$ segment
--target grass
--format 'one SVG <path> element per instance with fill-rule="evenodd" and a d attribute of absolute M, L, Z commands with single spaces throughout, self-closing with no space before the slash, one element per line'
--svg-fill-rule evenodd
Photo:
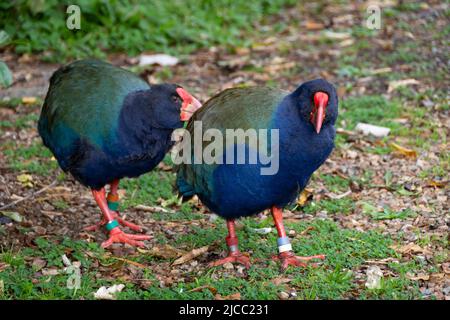
<path fill-rule="evenodd" d="M 105 271 L 103 266 L 108 266 L 110 273 L 123 265 L 115 260 L 96 244 L 66 239 L 50 241 L 44 238 L 36 238 L 36 248 L 27 248 L 17 252 L 5 249 L 0 255 L 0 263 L 4 265 L 0 277 L 4 287 L 0 295 L 1 299 L 42 299 L 93 298 L 92 294 L 101 286 L 123 282 L 119 279 L 111 280 L 106 276 L 96 277 L 96 273 Z M 300 270 L 289 269 L 284 276 L 291 279 L 290 286 L 297 289 L 300 299 L 341 299 L 352 294 L 352 290 L 359 286 L 352 270 L 358 269 L 366 260 L 395 257 L 396 253 L 390 247 L 393 242 L 390 238 L 373 231 L 363 232 L 339 228 L 336 224 L 330 221 L 316 221 L 312 222 L 286 223 L 288 230 L 295 230 L 298 234 L 308 228 L 312 230 L 306 237 L 293 237 L 292 242 L 296 254 L 303 255 L 323 253 L 328 257 L 320 267 Z M 124 258 L 146 265 L 140 278 L 151 284 L 144 288 L 127 280 L 125 290 L 119 294 L 119 299 L 211 299 L 214 295 L 207 289 L 197 292 L 188 291 L 201 286 L 209 286 L 215 288 L 222 296 L 240 292 L 243 299 L 276 299 L 278 292 L 284 290 L 284 285 L 277 285 L 273 280 L 280 276 L 278 264 L 269 258 L 275 253 L 276 233 L 262 235 L 249 231 L 251 227 L 259 226 L 255 219 L 243 219 L 245 228 L 238 232 L 241 250 L 252 254 L 252 258 L 263 260 L 248 270 L 248 278 L 225 276 L 211 277 L 219 268 L 212 268 L 200 273 L 194 271 L 184 276 L 188 281 L 174 283 L 170 286 L 161 288 L 152 269 L 152 264 L 172 260 L 168 259 L 156 260 L 149 258 L 142 254 Z M 381 290 L 363 290 L 363 297 L 380 299 L 385 298 L 420 298 L 420 294 L 409 280 L 386 277 Z M 179 239 L 166 241 L 175 246 L 181 244 L 189 248 L 195 248 L 220 240 L 225 236 L 224 223 L 220 219 L 217 223 L 217 228 L 193 228 L 191 233 L 180 235 Z M 41 269 L 33 262 L 36 257 L 45 261 L 45 269 L 55 269 L 62 270 L 64 266 L 61 257 L 64 253 L 72 261 L 81 261 L 81 288 L 75 291 L 66 287 L 70 274 L 63 272 L 56 275 L 44 275 Z M 391 267 L 402 268 L 404 273 L 416 270 L 419 266 L 415 264 L 400 263 Z M 223 243 L 221 249 L 225 249 Z"/>
<path fill-rule="evenodd" d="M 102 252 L 97 245 L 93 245 L 82 241 L 78 242 L 65 239 L 60 243 L 53 243 L 43 238 L 38 238 L 36 241 L 37 248 L 33 249 L 27 248 L 15 253 L 4 251 L 0 254 L 0 262 L 5 263 L 8 267 L 0 273 L 0 279 L 3 283 L 4 289 L 0 294 L 0 298 L 5 299 L 9 299 L 13 297 L 16 299 L 57 299 L 72 298 L 75 296 L 88 296 L 91 292 L 92 286 L 101 284 L 102 279 L 95 283 L 95 270 L 86 272 L 90 266 L 92 261 L 84 255 L 86 250 L 99 257 Z M 84 267 L 81 280 L 81 288 L 76 292 L 67 288 L 66 285 L 69 275 L 62 270 L 64 266 L 62 262 L 61 256 L 69 252 L 73 253 L 68 256 L 72 259 L 80 261 Z M 38 268 L 28 261 L 34 258 L 44 259 L 46 263 L 46 268 L 61 269 L 61 274 L 54 276 L 38 275 Z"/>
<path fill-rule="evenodd" d="M 349 198 L 343 198 L 335 200 L 329 199 L 323 199 L 318 202 L 314 201 L 306 205 L 302 210 L 306 213 L 313 214 L 317 213 L 321 211 L 325 211 L 330 214 L 347 214 L 353 211 L 354 207 L 353 201 Z"/>
<path fill-rule="evenodd" d="M 121 185 L 127 192 L 128 196 L 122 204 L 124 209 L 135 206 L 139 204 L 152 204 L 156 203 L 161 199 L 170 199 L 174 197 L 173 188 L 173 173 L 171 173 L 160 171 L 153 171 L 137 179 L 124 179 Z"/>
<path fill-rule="evenodd" d="M 353 130 L 358 122 L 362 122 L 382 126 L 386 126 L 390 128 L 395 132 L 395 130 L 400 130 L 401 125 L 391 120 L 400 117 L 402 108 L 400 102 L 396 101 L 389 101 L 381 96 L 361 96 L 357 97 L 351 97 L 342 101 L 338 122 L 345 124 L 345 128 Z"/>
<path fill-rule="evenodd" d="M 276 14 L 285 6 L 296 4 L 293 0 L 258 1 L 228 0 L 149 1 L 122 1 L 118 0 L 108 1 L 38 1 L 23 0 L 12 2 L 3 2 L 0 6 L 0 29 L 7 33 L 9 41 L 17 53 L 43 53 L 42 59 L 49 60 L 79 58 L 90 56 L 104 57 L 106 52 L 122 51 L 134 56 L 143 51 L 154 51 L 174 53 L 186 53 L 199 48 L 217 45 L 223 45 L 231 47 L 249 45 L 242 32 L 252 30 L 255 23 L 261 22 L 265 16 Z M 66 26 L 66 19 L 70 16 L 66 13 L 67 5 L 77 4 L 81 11 L 81 30 L 69 30 Z"/>
<path fill-rule="evenodd" d="M 16 142 L 10 141 L 1 146 L 2 151 L 7 158 L 9 168 L 18 171 L 31 173 L 41 175 L 47 175 L 58 168 L 57 160 L 52 160 L 52 153 L 45 147 L 44 147 L 40 141 L 35 141 L 29 146 L 23 146 Z"/>

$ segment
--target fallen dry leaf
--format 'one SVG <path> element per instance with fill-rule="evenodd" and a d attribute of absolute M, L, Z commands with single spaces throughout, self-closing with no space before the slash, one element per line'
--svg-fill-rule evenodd
<path fill-rule="evenodd" d="M 377 260 L 366 260 L 365 263 L 370 264 L 379 264 L 386 265 L 390 263 L 398 263 L 400 262 L 396 259 L 389 257 L 390 258 L 386 258 Z"/>
<path fill-rule="evenodd" d="M 312 20 L 308 20 L 305 24 L 305 28 L 308 30 L 321 30 L 325 27 L 324 26 L 322 23 L 313 21 Z"/>
<path fill-rule="evenodd" d="M 344 135 L 353 136 L 351 135 L 356 135 L 356 133 L 354 131 L 346 130 L 342 128 L 337 128 L 336 131 L 336 133 Z"/>
<path fill-rule="evenodd" d="M 134 261 L 127 259 L 119 257 L 113 256 L 109 257 L 116 260 L 119 260 L 127 263 L 138 267 L 141 268 L 146 268 L 148 267 L 144 265 Z"/>
<path fill-rule="evenodd" d="M 299 236 L 304 236 L 310 232 L 310 231 L 315 230 L 315 227 L 311 226 L 309 226 L 299 234 L 301 235 Z"/>
<path fill-rule="evenodd" d="M 343 198 L 351 194 L 352 192 L 352 191 L 350 188 L 349 190 L 341 194 L 337 195 L 333 193 L 331 193 L 331 192 L 327 194 L 328 197 L 334 200 L 338 200 Z"/>
<path fill-rule="evenodd" d="M 390 93 L 400 87 L 411 85 L 417 85 L 421 83 L 418 80 L 414 79 L 404 79 L 402 80 L 397 80 L 389 82 L 388 88 L 387 92 Z"/>
<path fill-rule="evenodd" d="M 50 218 L 51 219 L 52 219 L 57 216 L 63 216 L 63 214 L 64 213 L 51 211 L 41 210 L 41 213 Z"/>
<path fill-rule="evenodd" d="M 291 61 L 291 62 L 280 63 L 278 64 L 269 65 L 264 68 L 265 71 L 270 74 L 274 74 L 284 70 L 290 69 L 294 67 L 295 67 L 296 63 Z"/>
<path fill-rule="evenodd" d="M 35 104 L 37 100 L 37 98 L 35 97 L 23 97 L 22 99 L 22 103 L 27 104 Z"/>
<path fill-rule="evenodd" d="M 173 168 L 172 167 L 168 165 L 163 162 L 161 162 L 157 165 L 157 169 L 159 169 L 163 171 L 172 171 Z"/>
<path fill-rule="evenodd" d="M 389 144 L 392 146 L 390 147 L 394 148 L 394 150 L 404 156 L 411 158 L 416 158 L 417 156 L 417 152 L 414 150 L 403 147 L 393 142 Z"/>
<path fill-rule="evenodd" d="M 241 55 L 248 55 L 250 52 L 251 51 L 247 48 L 243 47 L 235 47 L 234 50 L 236 54 Z"/>
<path fill-rule="evenodd" d="M 375 75 L 377 74 L 388 73 L 392 71 L 392 68 L 388 67 L 383 68 L 375 69 L 374 69 L 370 71 L 370 74 Z"/>
<path fill-rule="evenodd" d="M 141 253 L 148 254 L 148 255 L 160 258 L 167 259 L 171 259 L 176 258 L 183 255 L 184 254 L 186 254 L 186 252 L 182 250 L 180 250 L 169 245 L 165 245 L 161 246 L 155 246 L 150 249 L 152 250 L 147 250 L 139 248 L 136 249 Z"/>
<path fill-rule="evenodd" d="M 204 290 L 204 289 L 208 289 L 213 295 L 216 295 L 217 291 L 217 289 L 211 286 L 205 285 L 203 286 L 197 287 L 188 291 L 189 292 L 200 292 Z"/>
<path fill-rule="evenodd" d="M 275 285 L 279 285 L 288 283 L 292 281 L 293 279 L 280 276 L 279 277 L 272 279 L 271 282 Z"/>
<path fill-rule="evenodd" d="M 428 182 L 428 186 L 436 187 L 441 188 L 446 186 L 448 182 L 446 181 L 440 181 L 432 180 Z"/>
<path fill-rule="evenodd" d="M 216 294 L 214 299 L 217 300 L 241 300 L 241 294 L 239 293 L 235 293 L 230 295 L 224 296 L 219 295 L 221 294 Z"/>
<path fill-rule="evenodd" d="M 34 258 L 32 262 L 32 266 L 33 266 L 35 271 L 38 271 L 45 267 L 47 264 L 48 263 L 44 260 L 40 258 Z"/>
<path fill-rule="evenodd" d="M 352 38 L 351 34 L 347 32 L 335 32 L 326 30 L 323 34 L 326 38 L 336 40 L 343 40 L 347 39 Z"/>
<path fill-rule="evenodd" d="M 54 268 L 50 268 L 46 269 L 42 269 L 42 271 L 41 271 L 44 276 L 52 276 L 57 275 L 61 272 L 58 269 Z"/>
<path fill-rule="evenodd" d="M 406 274 L 406 278 L 407 278 L 414 281 L 422 280 L 427 281 L 430 279 L 430 275 L 426 274 L 418 274 L 416 275 L 408 273 Z"/>
<path fill-rule="evenodd" d="M 340 47 L 345 47 L 350 46 L 354 44 L 354 39 L 348 39 L 341 41 L 339 44 Z"/>
<path fill-rule="evenodd" d="M 135 209 L 144 211 L 149 212 L 154 212 L 158 213 L 159 212 L 170 213 L 174 213 L 174 211 L 170 210 L 167 209 L 162 207 L 156 206 L 136 205 Z"/>
<path fill-rule="evenodd" d="M 191 251 L 174 261 L 172 265 L 177 265 L 182 264 L 195 258 L 205 253 L 209 250 L 209 246 L 205 246 L 200 248 L 191 250 Z"/>
<path fill-rule="evenodd" d="M 297 204 L 301 207 L 303 207 L 307 202 L 309 200 L 312 198 L 312 190 L 307 188 L 305 188 L 300 194 L 297 200 Z"/>
<path fill-rule="evenodd" d="M 17 180 L 25 187 L 33 187 L 33 177 L 29 174 L 22 174 L 17 176 Z"/>
<path fill-rule="evenodd" d="M 443 273 L 434 273 L 430 275 L 430 281 L 439 281 L 445 278 L 445 274 Z"/>
<path fill-rule="evenodd" d="M 431 254 L 431 253 L 429 250 L 422 248 L 416 244 L 412 242 L 408 244 L 403 246 L 392 246 L 391 248 L 400 253 L 405 255 L 406 254 L 416 253 Z"/>
<path fill-rule="evenodd" d="M 8 267 L 9 267 L 9 264 L 3 263 L 5 262 L 0 262 L 0 272 L 4 270 Z"/>

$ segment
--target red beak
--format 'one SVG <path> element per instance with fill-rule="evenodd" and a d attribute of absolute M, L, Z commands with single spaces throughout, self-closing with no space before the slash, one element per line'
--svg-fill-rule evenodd
<path fill-rule="evenodd" d="M 181 121 L 188 121 L 196 110 L 200 108 L 202 105 L 199 101 L 185 90 L 182 88 L 177 88 L 176 91 L 183 101 L 181 109 L 180 118 Z"/>
<path fill-rule="evenodd" d="M 313 111 L 311 115 L 311 121 L 313 124 L 317 133 L 318 134 L 319 134 L 325 117 L 326 107 L 328 103 L 329 98 L 327 94 L 323 92 L 316 92 L 314 95 L 314 107 Z"/>

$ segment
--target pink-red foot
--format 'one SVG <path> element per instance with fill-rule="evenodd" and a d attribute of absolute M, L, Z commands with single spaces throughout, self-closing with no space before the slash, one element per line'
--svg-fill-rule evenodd
<path fill-rule="evenodd" d="M 140 226 L 131 222 L 125 220 L 119 216 L 117 212 L 112 212 L 113 218 L 117 220 L 118 221 L 120 225 L 125 226 L 137 232 L 142 232 L 143 230 L 144 229 Z M 103 219 L 99 222 L 93 225 L 84 228 L 85 231 L 95 231 L 99 229 L 104 226 L 107 222 L 105 218 L 101 218 Z"/>
<path fill-rule="evenodd" d="M 209 264 L 210 267 L 214 267 L 222 265 L 226 263 L 239 263 L 243 265 L 247 268 L 251 267 L 250 259 L 249 257 L 245 255 L 238 251 L 236 252 L 232 252 L 226 257 L 225 258 L 214 261 Z"/>
<path fill-rule="evenodd" d="M 286 251 L 288 252 L 283 252 L 278 255 L 273 257 L 274 260 L 281 260 L 281 268 L 283 271 L 287 269 L 289 267 L 287 266 L 304 267 L 311 266 L 316 267 L 316 264 L 308 264 L 309 261 L 313 259 L 318 259 L 323 260 L 327 257 L 325 255 L 303 256 L 297 256 L 291 251 Z"/>
<path fill-rule="evenodd" d="M 115 227 L 117 228 L 112 229 L 109 234 L 109 239 L 103 242 L 101 246 L 105 248 L 113 244 L 114 243 L 122 243 L 132 245 L 130 246 L 144 247 L 145 245 L 142 241 L 151 239 L 151 236 L 145 235 L 137 235 L 127 234 L 122 231 L 119 227 Z"/>

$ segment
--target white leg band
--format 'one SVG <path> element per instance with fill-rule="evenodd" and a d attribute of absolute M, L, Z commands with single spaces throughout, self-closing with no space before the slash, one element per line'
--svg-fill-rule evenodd
<path fill-rule="evenodd" d="M 286 244 L 285 244 L 278 247 L 279 253 L 285 252 L 288 251 L 292 251 L 292 247 L 290 243 Z"/>

